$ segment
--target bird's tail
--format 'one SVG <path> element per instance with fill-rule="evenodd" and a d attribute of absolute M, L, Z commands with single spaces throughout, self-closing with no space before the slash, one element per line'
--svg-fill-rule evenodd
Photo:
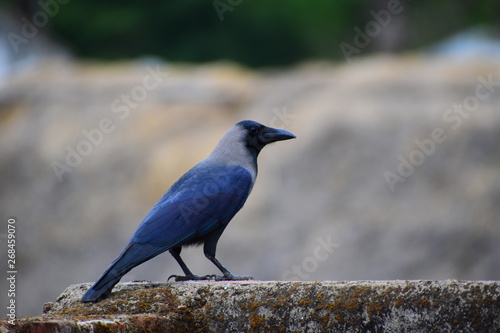
<path fill-rule="evenodd" d="M 85 294 L 82 298 L 80 302 L 98 302 L 106 298 L 110 295 L 113 288 L 125 274 L 138 265 L 148 260 L 162 252 L 154 253 L 157 251 L 144 251 L 144 245 L 131 242 L 113 262 L 109 266 L 106 270 L 94 284 Z"/>

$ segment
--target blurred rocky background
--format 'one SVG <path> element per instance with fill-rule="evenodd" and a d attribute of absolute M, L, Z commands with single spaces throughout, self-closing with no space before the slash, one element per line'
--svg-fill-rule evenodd
<path fill-rule="evenodd" d="M 265 148 L 260 157 L 260 175 L 251 197 L 220 239 L 217 257 L 235 274 L 249 274 L 260 280 L 331 280 L 420 279 L 500 280 L 500 43 L 494 25 L 500 14 L 497 1 L 459 2 L 337 1 L 331 4 L 290 1 L 269 5 L 243 1 L 166 3 L 148 6 L 130 1 L 118 2 L 24 1 L 3 4 L 0 22 L 0 200 L 2 253 L 6 253 L 6 220 L 13 215 L 17 219 L 17 315 L 40 314 L 43 302 L 52 301 L 70 284 L 94 281 L 121 250 L 150 208 L 177 178 L 206 156 L 229 127 L 246 118 L 292 131 L 298 139 Z M 170 254 L 164 254 L 133 270 L 121 280 L 165 280 L 169 275 L 182 273 Z M 185 250 L 185 262 L 198 274 L 219 273 L 198 248 Z M 0 284 L 0 308 L 8 303 L 5 279 Z M 7 257 L 2 255 L 2 270 L 6 271 Z"/>

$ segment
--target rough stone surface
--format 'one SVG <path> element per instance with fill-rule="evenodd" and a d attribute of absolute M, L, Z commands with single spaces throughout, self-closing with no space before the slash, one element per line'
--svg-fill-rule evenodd
<path fill-rule="evenodd" d="M 0 326 L 0 331 L 25 332 L 135 332 L 143 331 L 174 332 L 496 332 L 500 327 L 500 281 L 475 281 L 465 282 L 448 280 L 444 281 L 368 281 L 346 282 L 209 282 L 163 283 L 141 282 L 123 283 L 116 286 L 111 297 L 97 304 L 80 303 L 79 299 L 91 284 L 70 285 L 54 303 L 45 303 L 43 316 L 22 318 L 13 326 L 3 322 Z"/>

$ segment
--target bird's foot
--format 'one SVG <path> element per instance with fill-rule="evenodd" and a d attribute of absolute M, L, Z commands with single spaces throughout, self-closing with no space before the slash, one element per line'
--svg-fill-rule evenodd
<path fill-rule="evenodd" d="M 198 281 L 215 280 L 217 276 L 213 275 L 208 275 L 202 276 L 192 275 L 182 276 L 176 275 L 172 275 L 166 280 L 168 281 L 173 278 L 176 282 L 187 281 Z"/>
<path fill-rule="evenodd" d="M 166 280 L 168 281 L 173 278 L 176 282 L 189 281 L 240 281 L 253 280 L 253 277 L 249 276 L 242 276 L 231 274 L 221 276 L 213 275 L 198 276 L 196 275 L 181 276 L 177 275 L 172 275 Z"/>
<path fill-rule="evenodd" d="M 218 281 L 240 281 L 253 280 L 253 277 L 251 276 L 243 276 L 231 274 L 226 274 L 223 276 L 215 276 L 215 280 Z"/>

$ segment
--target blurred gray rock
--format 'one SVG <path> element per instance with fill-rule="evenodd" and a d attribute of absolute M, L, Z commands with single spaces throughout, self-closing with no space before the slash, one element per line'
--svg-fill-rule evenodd
<path fill-rule="evenodd" d="M 211 152 L 217 141 L 231 125 L 246 118 L 289 130 L 298 136 L 297 140 L 265 148 L 260 157 L 260 172 L 254 191 L 244 208 L 231 223 L 218 244 L 218 258 L 235 274 L 249 274 L 260 280 L 328 280 L 423 279 L 500 280 L 500 112 L 500 62 L 496 59 L 461 60 L 412 54 L 400 57 L 382 56 L 358 59 L 347 65 L 321 63 L 307 64 L 284 70 L 250 71 L 227 63 L 191 67 L 159 65 L 153 62 L 106 64 L 78 63 L 47 59 L 32 70 L 13 74 L 0 92 L 0 208 L 5 220 L 11 215 L 17 217 L 18 316 L 38 314 L 43 303 L 55 299 L 68 284 L 95 281 L 124 246 L 147 212 L 176 179 Z M 163 280 L 182 271 L 167 253 L 131 271 L 123 280 Z M 185 261 L 196 274 L 219 273 L 198 248 L 185 250 Z M 58 163 L 71 169 L 58 177 L 53 167 Z M 438 143 L 432 138 L 436 128 L 446 140 Z M 398 182 L 387 182 L 387 175 L 399 176 Z M 70 151 L 81 151 L 81 161 L 71 155 Z M 152 71 L 163 75 L 154 79 Z M 494 84 L 478 87 L 489 80 Z"/>

